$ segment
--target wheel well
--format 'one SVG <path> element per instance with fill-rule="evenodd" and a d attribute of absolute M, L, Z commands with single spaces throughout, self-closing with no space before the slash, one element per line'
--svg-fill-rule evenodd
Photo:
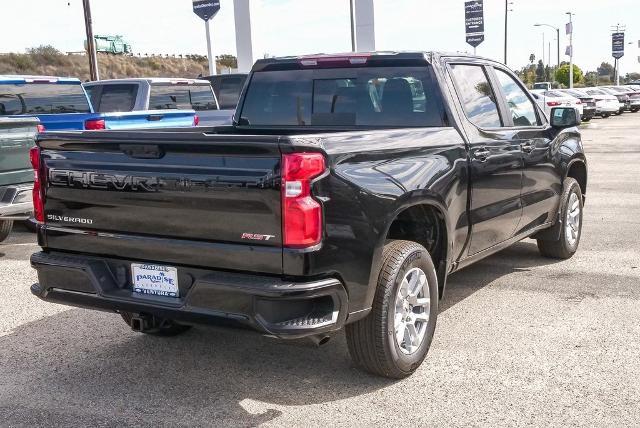
<path fill-rule="evenodd" d="M 585 164 L 580 161 L 572 163 L 568 171 L 567 176 L 575 179 L 578 183 L 581 189 L 583 196 L 586 195 L 587 181 L 587 172 Z"/>
<path fill-rule="evenodd" d="M 447 230 L 444 216 L 440 210 L 431 205 L 423 204 L 419 204 L 408 208 L 399 213 L 390 226 L 386 239 L 391 240 L 404 240 L 417 242 L 425 247 L 430 254 L 434 265 L 436 267 L 440 290 L 440 298 L 444 290 L 447 268 L 447 253 L 448 249 Z"/>

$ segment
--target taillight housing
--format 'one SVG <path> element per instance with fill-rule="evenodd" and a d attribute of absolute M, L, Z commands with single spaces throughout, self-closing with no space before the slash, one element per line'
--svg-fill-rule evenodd
<path fill-rule="evenodd" d="M 41 124 L 38 124 L 37 127 L 37 131 L 38 133 L 45 132 L 46 130 L 45 126 Z"/>
<path fill-rule="evenodd" d="M 44 209 L 45 187 L 45 179 L 41 162 L 40 149 L 38 146 L 33 146 L 30 150 L 29 154 L 31 163 L 34 171 L 34 182 L 32 195 L 34 211 L 34 217 L 37 222 L 44 223 Z"/>
<path fill-rule="evenodd" d="M 322 205 L 311 196 L 311 181 L 322 174 L 325 170 L 325 160 L 323 155 L 319 153 L 293 153 L 282 155 L 282 214 L 283 246 L 291 248 L 305 248 L 315 246 L 321 242 L 322 234 Z"/>
<path fill-rule="evenodd" d="M 200 121 L 199 117 L 196 113 L 196 115 L 194 115 L 193 122 L 193 126 L 198 126 Z"/>
<path fill-rule="evenodd" d="M 105 119 L 90 119 L 85 121 L 84 126 L 85 130 L 102 130 L 106 129 Z"/>
<path fill-rule="evenodd" d="M 559 106 L 563 103 L 556 101 L 550 101 L 546 103 L 548 104 L 547 105 L 551 107 Z"/>

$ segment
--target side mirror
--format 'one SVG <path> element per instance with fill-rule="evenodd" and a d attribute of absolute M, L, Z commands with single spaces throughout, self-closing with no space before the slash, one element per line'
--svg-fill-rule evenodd
<path fill-rule="evenodd" d="M 572 107 L 556 107 L 551 110 L 550 118 L 551 126 L 557 128 L 567 128 L 577 126 L 581 123 L 578 110 Z"/>

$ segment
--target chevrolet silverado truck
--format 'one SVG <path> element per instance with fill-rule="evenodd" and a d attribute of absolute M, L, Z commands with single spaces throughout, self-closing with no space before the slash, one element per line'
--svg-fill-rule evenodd
<path fill-rule="evenodd" d="M 29 151 L 35 144 L 35 137 L 39 121 L 34 118 L 0 118 L 0 242 L 4 241 L 9 235 L 13 227 L 14 221 L 22 221 L 28 219 L 33 209 L 32 199 L 32 193 L 34 177 L 34 172 L 29 161 Z"/>
<path fill-rule="evenodd" d="M 178 109 L 194 109 L 198 117 L 198 126 L 215 126 L 231 124 L 235 105 L 221 110 L 211 84 L 206 80 L 174 78 L 130 78 L 128 79 L 110 79 L 84 83 L 83 86 L 88 94 L 96 111 L 103 113 L 114 112 L 126 112 L 152 110 L 161 110 L 170 111 Z"/>
<path fill-rule="evenodd" d="M 39 131 L 76 130 L 109 130 L 188 127 L 197 125 L 198 119 L 194 110 L 154 110 L 130 112 L 115 112 L 103 113 L 95 112 L 79 79 L 48 76 L 0 76 L 0 117 L 37 117 L 40 122 Z"/>
<path fill-rule="evenodd" d="M 357 366 L 390 379 L 409 376 L 422 363 L 430 346 L 448 275 L 528 237 L 535 238 L 542 256 L 568 259 L 576 252 L 580 239 L 588 172 L 575 108 L 554 108 L 548 120 L 515 74 L 500 63 L 477 57 L 433 53 L 405 52 L 292 57 L 260 60 L 254 65 L 230 127 L 139 132 L 114 131 L 41 134 L 31 156 L 37 174 L 34 195 L 40 250 L 30 258 L 39 278 L 30 291 L 45 301 L 115 312 L 135 331 L 157 335 L 178 334 L 199 323 L 240 324 L 281 339 L 310 337 L 322 344 L 334 332 L 345 327 L 349 351 Z"/>

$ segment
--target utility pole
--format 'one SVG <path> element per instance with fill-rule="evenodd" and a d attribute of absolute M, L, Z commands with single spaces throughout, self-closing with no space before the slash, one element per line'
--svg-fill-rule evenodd
<path fill-rule="evenodd" d="M 352 52 L 356 52 L 355 28 L 355 20 L 354 1 L 356 0 L 349 0 L 350 4 L 350 13 L 351 35 L 351 44 Z"/>
<path fill-rule="evenodd" d="M 95 81 L 99 80 L 99 74 L 95 41 L 93 33 L 91 12 L 90 5 L 90 0 L 83 0 L 84 16 L 86 33 L 87 43 L 87 52 L 89 59 L 89 64 L 90 80 Z"/>
<path fill-rule="evenodd" d="M 569 88 L 573 88 L 573 46 L 572 42 L 573 38 L 573 30 L 572 19 L 573 13 L 571 12 L 566 12 L 569 16 L 569 28 L 568 26 L 570 39 L 569 46 L 570 65 L 569 72 Z"/>

